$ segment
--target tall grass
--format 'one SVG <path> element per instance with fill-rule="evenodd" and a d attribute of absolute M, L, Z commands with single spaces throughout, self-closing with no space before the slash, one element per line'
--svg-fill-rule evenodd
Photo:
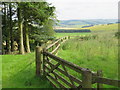
<path fill-rule="evenodd" d="M 106 33 L 102 32 L 102 33 L 95 34 L 99 37 L 95 38 L 97 39 L 89 38 L 89 40 L 82 40 L 79 38 L 71 39 L 67 41 L 63 44 L 58 52 L 58 56 L 75 64 L 79 65 L 80 67 L 87 68 L 91 69 L 91 70 L 96 72 L 98 70 L 102 70 L 103 72 L 103 76 L 109 78 L 114 79 L 118 79 L 118 42 L 117 38 L 114 37 L 114 32 L 110 32 Z"/>

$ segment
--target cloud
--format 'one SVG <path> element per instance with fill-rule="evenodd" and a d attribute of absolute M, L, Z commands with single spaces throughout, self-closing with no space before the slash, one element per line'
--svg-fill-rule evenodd
<path fill-rule="evenodd" d="M 118 16 L 118 1 L 120 0 L 47 0 L 47 1 L 52 3 L 56 8 L 56 13 L 58 17 L 58 19 L 63 19 L 61 20 L 66 19 L 104 19 L 117 18 Z"/>

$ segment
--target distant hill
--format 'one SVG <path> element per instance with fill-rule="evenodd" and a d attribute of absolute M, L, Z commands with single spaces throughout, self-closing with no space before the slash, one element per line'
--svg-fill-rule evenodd
<path fill-rule="evenodd" d="M 118 20 L 116 19 L 88 19 L 84 20 L 61 20 L 58 25 L 54 26 L 57 27 L 61 27 L 74 28 L 80 28 L 84 26 L 88 26 L 90 25 L 94 26 L 92 25 L 105 24 L 109 24 L 110 22 L 110 24 L 118 22 Z"/>
<path fill-rule="evenodd" d="M 99 31 L 104 31 L 109 30 L 107 31 L 111 30 L 118 31 L 118 25 L 120 25 L 120 24 L 116 23 L 114 24 L 105 24 L 95 25 L 91 27 L 79 28 L 63 28 L 55 29 L 55 32 L 60 33 L 77 33 L 86 32 Z"/>

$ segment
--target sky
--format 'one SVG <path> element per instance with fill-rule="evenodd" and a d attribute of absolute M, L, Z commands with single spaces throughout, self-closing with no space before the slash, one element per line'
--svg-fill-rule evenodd
<path fill-rule="evenodd" d="M 56 14 L 58 19 L 60 20 L 64 20 L 79 19 L 118 19 L 118 3 L 120 0 L 46 0 L 47 2 L 52 3 L 52 6 L 53 4 L 56 8 Z"/>

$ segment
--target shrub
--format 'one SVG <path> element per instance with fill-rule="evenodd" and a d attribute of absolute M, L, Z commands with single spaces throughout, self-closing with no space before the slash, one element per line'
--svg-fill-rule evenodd
<path fill-rule="evenodd" d="M 116 36 L 119 40 L 120 36 L 120 32 L 116 32 L 115 34 L 115 38 Z"/>

